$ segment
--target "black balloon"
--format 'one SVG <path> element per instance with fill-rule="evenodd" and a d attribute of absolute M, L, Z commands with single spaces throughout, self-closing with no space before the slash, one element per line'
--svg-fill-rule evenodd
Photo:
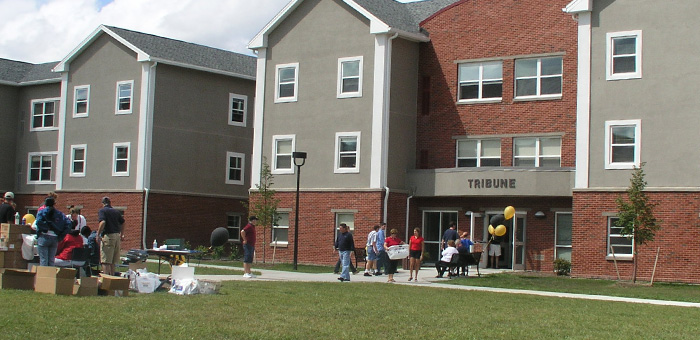
<path fill-rule="evenodd" d="M 229 233 L 227 229 L 228 228 L 220 227 L 214 230 L 211 235 L 210 241 L 212 247 L 216 247 L 224 245 L 228 240 L 229 238 Z"/>
<path fill-rule="evenodd" d="M 504 215 L 500 214 L 499 215 L 495 215 L 491 217 L 490 221 L 490 225 L 494 226 L 494 228 L 495 228 L 500 225 L 504 224 L 505 220 L 505 219 Z"/>

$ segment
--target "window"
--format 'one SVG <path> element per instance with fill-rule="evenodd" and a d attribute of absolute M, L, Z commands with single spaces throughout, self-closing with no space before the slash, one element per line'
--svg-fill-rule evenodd
<path fill-rule="evenodd" d="M 87 117 L 89 112 L 89 106 L 90 88 L 89 84 L 84 86 L 76 86 L 74 89 L 74 108 L 73 117 Z"/>
<path fill-rule="evenodd" d="M 607 121 L 605 124 L 605 142 L 606 146 L 605 151 L 605 169 L 633 169 L 640 166 L 640 156 L 641 120 L 622 120 L 620 121 Z"/>
<path fill-rule="evenodd" d="M 556 250 L 555 258 L 571 261 L 572 237 L 572 213 L 568 212 L 557 212 L 555 215 L 555 252 Z"/>
<path fill-rule="evenodd" d="M 230 93 L 229 96 L 229 119 L 228 124 L 231 125 L 246 127 L 247 107 L 247 96 Z"/>
<path fill-rule="evenodd" d="M 233 184 L 244 185 L 244 177 L 245 155 L 241 153 L 227 152 L 227 175 L 225 183 L 228 184 Z"/>
<path fill-rule="evenodd" d="M 294 135 L 285 135 L 281 136 L 273 136 L 273 148 L 272 153 L 273 155 L 272 174 L 290 174 L 294 173 L 293 164 L 292 153 L 295 149 L 295 140 Z"/>
<path fill-rule="evenodd" d="M 240 239 L 241 223 L 242 217 L 238 214 L 229 213 L 227 216 L 227 229 L 229 233 L 229 241 L 239 241 Z"/>
<path fill-rule="evenodd" d="M 503 81 L 502 72 L 502 61 L 495 61 L 493 62 L 459 64 L 459 95 L 458 100 L 463 102 L 488 100 L 491 101 L 500 101 L 502 96 L 502 85 Z"/>
<path fill-rule="evenodd" d="M 474 139 L 476 140 L 461 140 L 457 141 L 457 167 L 485 167 L 494 166 L 496 167 L 501 165 L 501 158 L 500 139 L 486 140 Z"/>
<path fill-rule="evenodd" d="M 35 100 L 31 101 L 32 107 L 32 122 L 30 131 L 53 130 L 58 126 L 57 121 L 57 111 L 59 102 L 59 98 L 53 98 L 49 99 Z"/>
<path fill-rule="evenodd" d="M 113 144 L 113 165 L 112 176 L 129 176 L 129 170 L 130 148 L 130 143 L 117 143 Z"/>
<path fill-rule="evenodd" d="M 275 241 L 278 245 L 280 244 L 284 244 L 288 243 L 288 235 L 290 223 L 289 219 L 290 213 L 288 212 L 279 212 L 276 214 L 277 220 L 273 225 L 272 232 L 272 237 L 271 239 L 274 244 Z"/>
<path fill-rule="evenodd" d="M 128 114 L 132 113 L 133 84 L 133 80 L 128 81 L 122 81 L 117 83 L 116 104 L 116 114 Z"/>
<path fill-rule="evenodd" d="M 349 227 L 349 231 L 352 235 L 354 232 L 354 212 L 336 212 L 335 234 L 334 241 L 337 239 L 338 234 L 339 230 L 339 224 L 344 223 Z M 387 232 L 388 234 L 388 229 Z"/>
<path fill-rule="evenodd" d="M 561 137 L 540 137 L 538 138 L 514 138 L 514 158 L 513 165 L 524 167 L 547 167 L 549 168 L 561 166 Z"/>
<path fill-rule="evenodd" d="M 362 81 L 363 57 L 342 58 L 338 58 L 338 73 L 337 96 L 339 98 L 362 97 Z"/>
<path fill-rule="evenodd" d="M 81 145 L 71 145 L 71 160 L 70 177 L 85 177 L 86 153 L 87 145 L 83 144 Z"/>
<path fill-rule="evenodd" d="M 298 85 L 298 71 L 299 63 L 291 63 L 293 64 L 276 65 L 276 74 L 275 101 L 276 103 L 297 101 L 298 95 L 297 91 Z"/>
<path fill-rule="evenodd" d="M 359 172 L 359 168 L 360 160 L 359 156 L 360 138 L 360 132 L 346 132 L 344 133 L 336 133 L 335 150 L 336 150 L 335 165 L 335 173 L 355 173 Z"/>
<path fill-rule="evenodd" d="M 515 88 L 516 98 L 536 98 L 540 97 L 549 98 L 556 98 L 561 97 L 562 91 L 562 57 L 550 57 L 546 58 L 530 59 L 515 60 L 515 73 L 516 79 Z"/>
<path fill-rule="evenodd" d="M 55 180 L 53 177 L 53 168 L 55 163 L 56 153 L 50 152 L 38 152 L 34 153 L 29 153 L 28 158 L 28 164 L 29 168 L 28 175 L 28 184 L 54 184 Z"/>
<path fill-rule="evenodd" d="M 634 79 L 642 77 L 642 33 L 640 30 L 632 31 L 608 33 L 606 35 L 606 80 Z"/>
<path fill-rule="evenodd" d="M 634 244 L 632 236 L 624 236 L 621 234 L 622 228 L 615 225 L 619 219 L 616 217 L 608 217 L 608 234 L 608 243 L 607 252 L 608 256 L 613 256 L 613 250 L 616 257 L 631 258 L 633 254 Z"/>

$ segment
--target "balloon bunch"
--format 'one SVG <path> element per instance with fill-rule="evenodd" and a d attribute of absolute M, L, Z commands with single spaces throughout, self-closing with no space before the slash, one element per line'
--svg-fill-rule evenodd
<path fill-rule="evenodd" d="M 32 214 L 25 214 L 23 217 L 24 220 L 26 225 L 31 225 L 33 224 L 35 220 L 35 216 Z"/>
<path fill-rule="evenodd" d="M 506 227 L 504 224 L 506 220 L 510 220 L 515 215 L 515 210 L 513 206 L 509 206 L 504 209 L 504 214 L 494 215 L 490 220 L 490 224 L 488 227 L 488 231 L 491 235 L 499 237 L 505 235 L 507 231 Z"/>

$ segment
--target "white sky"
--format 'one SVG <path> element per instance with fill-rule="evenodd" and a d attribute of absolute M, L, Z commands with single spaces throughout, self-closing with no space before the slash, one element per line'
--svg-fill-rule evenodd
<path fill-rule="evenodd" d="M 252 55 L 246 45 L 290 0 L 0 0 L 0 58 L 36 63 L 59 61 L 91 34 L 101 24 L 108 25 Z M 416 0 L 400 0 L 406 2 Z"/>

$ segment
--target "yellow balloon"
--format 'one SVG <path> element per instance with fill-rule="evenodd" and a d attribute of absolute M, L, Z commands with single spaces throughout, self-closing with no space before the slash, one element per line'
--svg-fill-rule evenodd
<path fill-rule="evenodd" d="M 488 230 L 489 234 L 493 235 L 495 231 L 494 227 L 491 225 L 489 225 Z"/>
<path fill-rule="evenodd" d="M 31 225 L 35 220 L 35 216 L 32 214 L 25 214 L 23 217 L 24 220 L 26 225 Z"/>
<path fill-rule="evenodd" d="M 504 209 L 504 214 L 505 220 L 509 220 L 510 219 L 514 216 L 515 212 L 515 211 L 514 207 L 510 206 L 509 206 Z"/>
<path fill-rule="evenodd" d="M 496 227 L 494 233 L 497 236 L 502 236 L 506 234 L 506 229 L 505 225 L 500 225 Z"/>

